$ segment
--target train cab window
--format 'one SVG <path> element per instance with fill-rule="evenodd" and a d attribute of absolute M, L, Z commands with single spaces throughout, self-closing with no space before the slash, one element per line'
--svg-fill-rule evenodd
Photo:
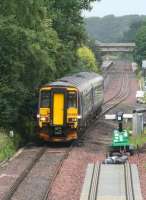
<path fill-rule="evenodd" d="M 41 90 L 40 99 L 40 107 L 45 108 L 49 107 L 50 105 L 50 91 L 46 90 L 42 91 Z"/>
<path fill-rule="evenodd" d="M 68 95 L 68 108 L 72 107 L 76 108 L 77 106 L 77 94 L 74 92 L 69 92 Z"/>

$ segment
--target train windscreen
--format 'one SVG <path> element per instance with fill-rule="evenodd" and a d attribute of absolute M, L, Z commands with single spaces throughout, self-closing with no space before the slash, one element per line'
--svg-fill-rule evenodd
<path fill-rule="evenodd" d="M 50 107 L 50 91 L 46 90 L 42 90 L 44 91 L 41 91 L 40 98 L 40 107 L 42 108 L 46 108 Z"/>
<path fill-rule="evenodd" d="M 68 108 L 72 107 L 76 108 L 77 106 L 77 96 L 76 92 L 69 92 L 68 95 Z"/>

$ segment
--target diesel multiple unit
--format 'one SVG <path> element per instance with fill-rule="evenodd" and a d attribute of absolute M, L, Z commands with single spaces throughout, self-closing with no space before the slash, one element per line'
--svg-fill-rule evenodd
<path fill-rule="evenodd" d="M 38 119 L 39 135 L 43 140 L 48 141 L 52 141 L 56 142 L 63 141 L 69 141 L 74 140 L 78 138 L 78 134 L 82 128 L 86 126 L 88 120 L 97 114 L 97 112 L 101 110 L 103 99 L 103 80 L 102 76 L 92 72 L 83 72 L 70 76 L 66 76 L 55 82 L 48 84 L 44 85 L 40 88 L 39 103 L 38 116 L 37 114 Z"/>

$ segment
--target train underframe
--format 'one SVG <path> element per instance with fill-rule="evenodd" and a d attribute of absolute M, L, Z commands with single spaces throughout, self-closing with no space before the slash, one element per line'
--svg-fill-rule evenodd
<path fill-rule="evenodd" d="M 39 135 L 40 139 L 45 140 L 43 141 L 54 142 L 67 142 L 75 140 L 78 138 L 78 133 L 77 129 L 72 129 L 68 127 L 64 126 L 54 126 L 48 127 L 50 126 L 46 126 L 44 127 L 39 129 Z"/>
<path fill-rule="evenodd" d="M 91 114 L 85 119 L 84 120 L 82 119 L 78 121 L 78 125 L 77 128 L 70 128 L 74 126 L 74 124 L 72 124 L 61 126 L 51 126 L 46 124 L 46 125 L 41 128 L 40 127 L 38 131 L 39 135 L 39 138 L 45 141 L 50 142 L 69 142 L 75 140 L 77 140 L 79 135 L 86 130 L 86 129 L 89 125 L 91 121 L 93 121 L 96 117 L 102 110 L 101 106 L 100 108 L 99 106 L 98 110 L 97 110 Z"/>

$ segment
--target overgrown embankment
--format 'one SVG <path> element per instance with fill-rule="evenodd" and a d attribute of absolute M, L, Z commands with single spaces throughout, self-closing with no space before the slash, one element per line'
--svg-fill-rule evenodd
<path fill-rule="evenodd" d="M 0 162 L 6 159 L 9 159 L 16 151 L 19 147 L 22 141 L 21 140 L 20 136 L 18 134 L 13 136 L 12 135 L 10 136 L 4 129 L 0 129 Z"/>
<path fill-rule="evenodd" d="M 87 59 L 77 53 L 80 48 L 87 46 L 88 42 L 84 26 L 84 21 L 81 13 L 83 9 L 89 9 L 89 5 L 91 1 L 83 1 L 77 0 L 71 1 L 59 0 L 29 0 L 23 1 L 8 0 L 0 2 L 0 39 L 1 43 L 0 48 L 0 127 L 8 131 L 13 130 L 18 133 L 27 141 L 31 138 L 36 135 L 36 120 L 38 96 L 39 87 L 43 84 L 52 81 L 73 71 L 92 70 L 97 71 L 98 65 L 91 52 L 86 49 Z M 7 135 L 3 134 L 1 138 L 2 143 L 1 147 L 2 157 L 7 157 L 14 151 L 15 147 Z"/>

